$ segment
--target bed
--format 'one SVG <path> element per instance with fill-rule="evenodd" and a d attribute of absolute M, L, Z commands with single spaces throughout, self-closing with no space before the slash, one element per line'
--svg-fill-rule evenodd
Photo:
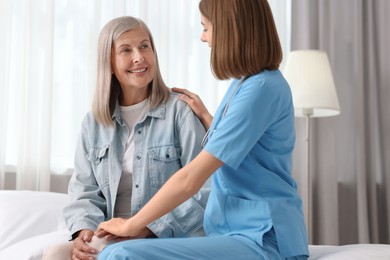
<path fill-rule="evenodd" d="M 65 241 L 69 238 L 69 234 L 64 223 L 62 216 L 62 209 L 68 201 L 67 195 L 63 193 L 45 192 L 0 190 L 0 224 L 2 228 L 0 230 L 0 259 L 33 260 L 40 259 L 44 249 L 48 246 Z M 354 244 L 352 245 L 337 246 L 325 245 L 309 245 L 310 260 L 373 260 L 390 260 L 390 245 L 378 244 Z"/>

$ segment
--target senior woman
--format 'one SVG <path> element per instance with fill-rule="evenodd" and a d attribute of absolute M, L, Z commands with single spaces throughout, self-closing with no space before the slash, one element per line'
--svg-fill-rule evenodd
<path fill-rule="evenodd" d="M 201 142 L 206 130 L 187 104 L 179 99 L 165 84 L 160 73 L 155 45 L 150 31 L 144 22 L 134 17 L 125 16 L 111 20 L 102 29 L 98 43 L 97 85 L 91 112 L 87 114 L 83 122 L 75 158 L 75 170 L 69 185 L 71 201 L 64 211 L 65 219 L 73 240 L 47 249 L 43 259 L 93 259 L 108 244 L 121 240 L 140 238 L 160 238 L 192 236 L 202 230 L 203 215 L 209 192 L 209 184 L 204 185 L 203 189 L 174 210 L 145 226 L 136 234 L 130 237 L 119 237 L 103 231 L 99 236 L 94 236 L 94 232 L 100 223 L 115 217 L 128 218 L 137 213 L 170 177 L 175 172 L 191 161 L 201 150 Z"/>

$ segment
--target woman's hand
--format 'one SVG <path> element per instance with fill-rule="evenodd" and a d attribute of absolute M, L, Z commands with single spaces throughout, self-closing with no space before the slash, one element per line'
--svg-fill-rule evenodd
<path fill-rule="evenodd" d="M 196 115 L 201 121 L 206 130 L 209 128 L 213 119 L 212 115 L 209 113 L 206 107 L 198 95 L 191 92 L 185 89 L 181 88 L 172 88 L 172 91 L 182 94 L 180 96 L 179 94 L 179 99 L 187 103 L 191 108 Z"/>
<path fill-rule="evenodd" d="M 102 222 L 98 227 L 98 228 L 96 232 L 97 237 L 105 232 L 110 233 L 108 234 L 113 235 L 129 239 L 130 238 L 135 238 L 140 235 L 141 232 L 142 234 L 143 229 L 139 230 L 135 230 L 135 229 L 131 227 L 131 219 L 117 218 L 113 218 L 108 221 Z"/>
<path fill-rule="evenodd" d="M 96 249 L 91 247 L 86 242 L 90 242 L 94 234 L 94 231 L 92 230 L 85 229 L 80 232 L 75 240 L 74 239 L 72 250 L 72 259 L 81 259 L 79 260 L 87 259 L 91 259 L 91 254 L 96 254 Z"/>

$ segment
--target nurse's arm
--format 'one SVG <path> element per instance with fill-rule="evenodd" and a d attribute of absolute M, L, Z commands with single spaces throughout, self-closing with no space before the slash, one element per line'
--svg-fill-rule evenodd
<path fill-rule="evenodd" d="M 136 235 L 141 229 L 169 212 L 198 192 L 207 179 L 219 168 L 224 164 L 224 163 L 203 149 L 196 158 L 187 165 L 174 174 L 155 195 L 136 215 L 129 219 L 114 218 L 99 225 L 99 229 L 102 229 L 112 234 L 124 237 Z"/>

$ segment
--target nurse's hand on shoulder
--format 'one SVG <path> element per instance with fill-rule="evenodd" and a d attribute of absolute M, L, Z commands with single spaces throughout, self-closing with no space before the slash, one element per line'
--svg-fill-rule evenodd
<path fill-rule="evenodd" d="M 206 107 L 198 95 L 185 89 L 181 88 L 172 88 L 172 91 L 180 94 L 179 99 L 187 103 L 191 108 L 196 115 L 201 121 L 206 130 L 210 127 L 212 119 L 213 119 L 212 115 L 209 113 Z"/>

